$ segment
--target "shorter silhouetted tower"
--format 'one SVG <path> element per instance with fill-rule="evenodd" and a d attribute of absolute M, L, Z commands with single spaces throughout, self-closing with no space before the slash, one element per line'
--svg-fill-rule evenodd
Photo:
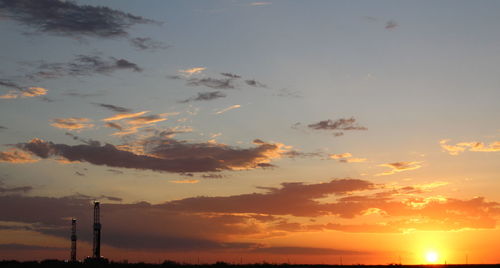
<path fill-rule="evenodd" d="M 95 200 L 94 205 L 94 214 L 93 235 L 93 258 L 97 259 L 101 259 L 100 250 L 101 228 L 100 219 L 100 211 L 99 202 Z"/>
<path fill-rule="evenodd" d="M 77 255 L 76 251 L 77 249 L 76 242 L 77 244 L 76 226 L 76 219 L 74 218 L 72 218 L 71 224 L 72 222 L 71 237 L 71 253 L 70 258 L 71 262 L 76 262 Z"/>

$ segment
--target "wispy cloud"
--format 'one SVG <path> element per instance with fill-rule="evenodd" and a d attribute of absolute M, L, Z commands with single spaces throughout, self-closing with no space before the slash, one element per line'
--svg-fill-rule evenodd
<path fill-rule="evenodd" d="M 10 99 L 27 98 L 41 96 L 46 95 L 48 91 L 47 89 L 39 87 L 29 87 L 31 88 L 20 90 L 14 91 L 10 91 L 6 94 L 4 95 L 0 95 L 0 99 Z"/>
<path fill-rule="evenodd" d="M 254 80 L 255 79 L 251 79 L 249 80 L 245 80 L 245 83 L 250 86 L 257 87 L 266 88 L 267 86 L 258 81 Z"/>
<path fill-rule="evenodd" d="M 21 91 L 23 90 L 23 87 L 12 81 L 5 79 L 0 79 L 0 86 L 17 89 Z"/>
<path fill-rule="evenodd" d="M 439 142 L 441 147 L 443 151 L 448 153 L 451 155 L 457 155 L 466 151 L 477 152 L 500 152 L 500 141 L 496 141 L 492 142 L 488 145 L 482 142 L 475 142 L 477 141 L 469 142 L 462 142 L 452 145 L 446 144 L 451 140 L 447 139 L 444 139 Z"/>
<path fill-rule="evenodd" d="M 365 158 L 359 158 L 353 157 L 351 153 L 344 153 L 340 154 L 330 154 L 328 158 L 336 160 L 342 163 L 358 163 L 365 162 L 368 160 Z"/>
<path fill-rule="evenodd" d="M 242 77 L 241 76 L 236 74 L 224 72 L 223 72 L 219 74 L 221 74 L 221 75 L 226 77 L 238 79 Z"/>
<path fill-rule="evenodd" d="M 387 167 L 391 169 L 391 170 L 382 173 L 376 174 L 376 176 L 380 176 L 391 175 L 396 173 L 405 171 L 414 170 L 421 168 L 422 166 L 420 161 L 410 161 L 406 162 L 402 161 L 403 162 L 397 162 L 382 164 L 378 166 L 385 167 Z"/>
<path fill-rule="evenodd" d="M 121 127 L 121 131 L 111 134 L 120 136 L 134 134 L 140 129 L 146 127 L 151 127 L 160 122 L 167 120 L 168 113 L 164 113 L 166 114 L 161 114 L 145 115 L 124 119 L 122 123 L 107 124 L 108 127 L 112 127 L 118 129 L 117 126 Z"/>
<path fill-rule="evenodd" d="M 137 38 L 133 38 L 129 39 L 131 45 L 141 50 L 151 50 L 166 49 L 169 47 L 163 43 L 159 41 L 154 40 L 151 38 L 147 37 L 141 38 L 143 37 L 135 37 Z"/>
<path fill-rule="evenodd" d="M 399 26 L 399 25 L 396 21 L 392 20 L 390 20 L 386 22 L 385 29 L 386 29 L 390 30 L 395 28 Z"/>
<path fill-rule="evenodd" d="M 231 110 L 236 109 L 241 107 L 241 105 L 234 105 L 230 106 L 221 110 L 220 110 L 214 113 L 217 114 L 221 114 Z"/>
<path fill-rule="evenodd" d="M 37 71 L 26 76 L 35 80 L 38 79 L 47 79 L 58 78 L 68 76 L 88 76 L 96 74 L 107 75 L 119 70 L 130 70 L 136 72 L 142 72 L 143 69 L 136 64 L 126 59 L 120 59 L 112 57 L 104 58 L 98 55 L 77 55 L 71 62 L 63 63 L 49 63 L 42 61 L 36 67 Z"/>
<path fill-rule="evenodd" d="M 204 67 L 194 67 L 192 68 L 183 70 L 179 70 L 180 73 L 186 75 L 186 76 L 190 76 L 196 74 L 198 74 L 207 69 Z"/>
<path fill-rule="evenodd" d="M 169 181 L 169 182 L 177 184 L 194 184 L 199 183 L 199 180 L 173 180 Z"/>
<path fill-rule="evenodd" d="M 105 126 L 111 128 L 117 129 L 117 130 L 121 131 L 123 130 L 123 126 L 120 125 L 120 124 L 112 122 L 109 122 L 105 123 Z"/>
<path fill-rule="evenodd" d="M 119 113 L 101 120 L 105 122 L 105 127 L 116 129 L 120 131 L 111 134 L 117 136 L 121 136 L 133 134 L 138 132 L 140 128 L 151 127 L 157 123 L 162 122 L 168 120 L 168 116 L 176 115 L 179 113 L 168 113 L 145 115 L 150 111 L 144 111 L 140 112 L 134 113 L 129 112 L 125 113 Z M 105 104 L 100 106 L 110 110 L 118 112 L 125 111 L 129 111 L 131 110 L 123 107 Z"/>
<path fill-rule="evenodd" d="M 237 82 L 241 80 L 247 85 L 251 86 L 256 87 L 266 88 L 266 85 L 256 80 L 252 79 L 242 80 L 242 76 L 233 73 L 225 72 L 219 74 L 223 77 L 218 78 L 210 77 L 189 77 L 193 74 L 196 74 L 206 69 L 202 67 L 195 68 L 184 70 L 178 70 L 184 75 L 172 75 L 167 77 L 171 79 L 180 79 L 186 81 L 186 85 L 191 86 L 203 86 L 215 89 L 236 89 L 239 85 Z"/>
<path fill-rule="evenodd" d="M 360 130 L 367 130 L 367 128 L 362 126 L 358 125 L 355 118 L 351 117 L 352 118 L 341 118 L 334 121 L 334 120 L 329 119 L 307 125 L 307 128 L 314 130 L 327 131 L 331 131 L 334 136 L 343 136 L 345 131 Z M 302 129 L 302 123 L 298 122 L 292 125 L 292 129 Z"/>
<path fill-rule="evenodd" d="M 235 87 L 234 83 L 232 78 L 212 78 L 209 77 L 205 78 L 191 78 L 187 80 L 187 85 L 192 86 L 204 86 L 215 89 L 234 89 Z"/>
<path fill-rule="evenodd" d="M 142 112 L 132 113 L 123 113 L 117 114 L 113 116 L 102 119 L 102 121 L 108 122 L 111 121 L 115 121 L 130 118 L 138 117 L 143 115 L 149 112 L 150 111 L 140 111 Z"/>
<path fill-rule="evenodd" d="M 271 2 L 267 2 L 261 1 L 259 2 L 254 2 L 250 3 L 250 6 L 265 6 L 270 5 L 273 3 Z"/>
<path fill-rule="evenodd" d="M 93 103 L 93 104 L 106 109 L 110 110 L 114 112 L 123 113 L 130 113 L 132 110 L 128 108 L 123 107 L 109 104 L 99 103 Z"/>
<path fill-rule="evenodd" d="M 17 21 L 25 25 L 32 27 L 35 31 L 45 33 L 50 33 L 55 35 L 79 38 L 84 36 L 104 38 L 113 38 L 127 36 L 129 28 L 135 24 L 144 24 L 157 23 L 155 21 L 106 7 L 102 6 L 80 5 L 72 1 L 48 0 L 41 1 L 37 0 L 2 0 L 0 7 L 0 13 L 6 18 Z"/>
<path fill-rule="evenodd" d="M 58 118 L 50 120 L 50 121 L 54 122 L 50 125 L 57 128 L 58 128 L 70 130 L 81 130 L 94 127 L 94 124 L 90 123 L 92 120 L 88 118 L 84 118 L 72 117 L 70 118 Z"/>
<path fill-rule="evenodd" d="M 182 101 L 179 102 L 181 103 L 185 103 L 193 101 L 207 101 L 226 97 L 227 95 L 222 92 L 218 91 L 214 91 L 210 92 L 201 92 L 196 95 L 198 96 L 194 96 L 189 98 Z"/>
<path fill-rule="evenodd" d="M 224 176 L 220 174 L 204 174 L 203 173 L 202 178 L 207 179 L 220 179 L 224 178 Z"/>

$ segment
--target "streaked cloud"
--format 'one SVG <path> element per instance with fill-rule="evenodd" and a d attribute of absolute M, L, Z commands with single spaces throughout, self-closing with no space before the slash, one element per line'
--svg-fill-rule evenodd
<path fill-rule="evenodd" d="M 118 114 L 108 118 L 103 119 L 102 121 L 106 121 L 105 126 L 111 128 L 116 129 L 120 131 L 112 134 L 118 136 L 128 135 L 136 133 L 140 129 L 146 127 L 151 127 L 160 122 L 166 121 L 168 116 L 179 114 L 177 113 L 165 113 L 161 114 L 143 115 L 149 111 L 144 111 L 137 113 L 132 113 Z M 119 122 L 110 122 L 112 121 L 121 121 Z"/>
<path fill-rule="evenodd" d="M 387 167 L 391 169 L 391 170 L 382 173 L 376 174 L 376 176 L 380 176 L 391 175 L 400 172 L 418 169 L 422 167 L 421 163 L 423 162 L 419 161 L 410 161 L 406 162 L 402 161 L 403 162 L 397 162 L 382 164 L 378 166 L 385 167 Z"/>
<path fill-rule="evenodd" d="M 9 163 L 27 163 L 36 162 L 40 159 L 35 158 L 30 154 L 20 150 L 12 149 L 10 150 L 4 151 L 0 151 L 0 162 Z"/>
<path fill-rule="evenodd" d="M 136 64 L 128 60 L 111 57 L 104 58 L 98 55 L 81 55 L 76 56 L 72 61 L 65 63 L 50 63 L 43 61 L 39 62 L 36 67 L 37 71 L 26 76 L 34 80 L 41 79 L 48 79 L 59 78 L 67 76 L 90 76 L 95 74 L 108 75 L 116 71 L 123 70 L 130 70 L 134 72 L 141 72 L 144 70 Z"/>
<path fill-rule="evenodd" d="M 341 118 L 334 121 L 334 120 L 329 119 L 306 125 L 308 129 L 324 131 L 331 131 L 334 136 L 343 136 L 345 131 L 362 130 L 367 130 L 367 128 L 362 126 L 358 125 L 355 118 L 351 117 L 352 118 Z M 290 128 L 295 129 L 301 129 L 303 125 L 299 122 L 296 123 Z"/>
<path fill-rule="evenodd" d="M 12 81 L 7 79 L 1 79 L 0 77 L 0 86 L 16 89 L 22 91 L 23 89 L 23 87 Z"/>
<path fill-rule="evenodd" d="M 204 86 L 215 89 L 234 89 L 235 87 L 234 83 L 232 78 L 212 78 L 209 77 L 205 78 L 189 78 L 187 81 L 187 85 L 190 86 Z"/>
<path fill-rule="evenodd" d="M 390 30 L 395 28 L 399 26 L 399 25 L 396 21 L 392 20 L 390 20 L 386 22 L 385 29 L 386 29 Z"/>
<path fill-rule="evenodd" d="M 241 76 L 236 74 L 224 72 L 221 72 L 223 73 L 219 73 L 223 76 L 231 78 L 235 78 L 236 79 L 241 78 Z"/>
<path fill-rule="evenodd" d="M 167 118 L 163 117 L 167 115 L 163 114 L 160 114 L 156 115 L 146 115 L 135 117 L 130 118 L 126 120 L 126 123 L 132 126 L 139 126 L 148 125 L 167 120 Z"/>
<path fill-rule="evenodd" d="M 250 3 L 250 6 L 265 6 L 270 5 L 273 3 L 271 2 L 267 2 L 261 1 L 259 2 L 254 2 Z"/>
<path fill-rule="evenodd" d="M 162 42 L 151 39 L 153 38 L 145 37 L 137 37 L 135 38 L 130 38 L 129 41 L 131 45 L 141 50 L 151 50 L 166 49 L 169 47 Z"/>
<path fill-rule="evenodd" d="M 199 180 L 193 179 L 195 180 L 173 180 L 169 181 L 169 182 L 177 184 L 194 184 L 199 183 Z"/>
<path fill-rule="evenodd" d="M 212 143 L 190 143 L 166 138 L 156 137 L 141 141 L 137 146 L 142 146 L 142 149 L 126 150 L 121 148 L 132 148 L 129 146 L 121 147 L 108 144 L 102 146 L 98 143 L 78 145 L 55 144 L 38 139 L 34 139 L 27 143 L 16 144 L 18 148 L 42 158 L 58 157 L 64 160 L 86 162 L 96 165 L 105 165 L 111 167 L 116 167 L 180 173 L 195 172 L 208 172 L 228 170 L 247 170 L 267 166 L 273 159 L 279 159 L 288 148 L 282 143 L 267 143 L 260 140 L 254 140 L 255 147 L 243 149 L 222 144 Z M 136 153 L 142 150 L 143 154 Z"/>
<path fill-rule="evenodd" d="M 90 123 L 92 120 L 88 118 L 84 118 L 73 117 L 69 118 L 57 118 L 50 120 L 53 122 L 51 126 L 58 128 L 70 130 L 80 130 L 94 127 L 94 124 Z"/>
<path fill-rule="evenodd" d="M 230 106 L 221 110 L 220 110 L 214 113 L 217 114 L 221 114 L 231 110 L 236 109 L 241 107 L 241 105 L 234 105 Z"/>
<path fill-rule="evenodd" d="M 220 179 L 224 178 L 224 176 L 220 174 L 203 174 L 201 177 L 205 179 Z"/>
<path fill-rule="evenodd" d="M 256 80 L 252 79 L 242 80 L 242 76 L 233 73 L 225 72 L 219 74 L 223 77 L 218 78 L 210 77 L 190 77 L 191 75 L 200 71 L 205 70 L 205 68 L 201 67 L 194 68 L 185 70 L 178 70 L 184 75 L 172 75 L 167 77 L 171 79 L 180 79 L 185 81 L 187 86 L 202 86 L 214 89 L 234 89 L 239 87 L 241 85 L 237 82 L 240 81 L 249 86 L 265 88 L 266 85 Z"/>
<path fill-rule="evenodd" d="M 109 104 L 99 103 L 93 103 L 93 104 L 98 106 L 115 112 L 122 113 L 130 113 L 132 110 L 128 108 L 118 106 Z"/>
<path fill-rule="evenodd" d="M 207 101 L 226 97 L 227 95 L 219 91 L 213 91 L 211 92 L 201 92 L 196 95 L 198 96 L 194 96 L 189 98 L 182 101 L 179 102 L 181 103 L 185 103 L 193 101 Z"/>
<path fill-rule="evenodd" d="M 343 153 L 341 154 L 331 154 L 330 153 L 329 158 L 338 160 L 339 159 L 352 157 L 352 154 L 350 153 Z"/>
<path fill-rule="evenodd" d="M 192 68 L 183 70 L 179 70 L 179 72 L 187 76 L 192 76 L 190 75 L 198 74 L 207 69 L 204 67 L 194 67 Z"/>
<path fill-rule="evenodd" d="M 266 88 L 267 86 L 258 81 L 254 80 L 255 79 L 251 79 L 249 80 L 245 80 L 245 83 L 250 86 L 257 87 Z"/>
<path fill-rule="evenodd" d="M 106 38 L 114 38 L 128 35 L 128 30 L 132 25 L 139 24 L 147 24 L 156 23 L 155 21 L 106 7 L 102 6 L 80 5 L 72 1 L 46 0 L 42 1 L 36 0 L 2 0 L 0 7 L 0 14 L 5 18 L 11 19 L 31 27 L 37 32 L 54 34 L 55 35 L 73 37 L 77 38 L 83 36 Z"/>
<path fill-rule="evenodd" d="M 113 116 L 106 118 L 105 118 L 101 120 L 107 122 L 111 121 L 115 121 L 132 118 L 138 117 L 143 115 L 149 112 L 150 111 L 140 111 L 142 112 L 132 113 L 123 113 L 117 114 Z"/>
<path fill-rule="evenodd" d="M 109 122 L 105 123 L 106 128 L 107 127 L 116 129 L 122 131 L 123 129 L 123 128 L 120 124 L 112 122 Z"/>
<path fill-rule="evenodd" d="M 359 158 L 353 157 L 351 153 L 344 153 L 340 154 L 330 154 L 328 158 L 336 160 L 342 163 L 358 163 L 365 162 L 368 160 L 365 158 Z"/>
<path fill-rule="evenodd" d="M 48 91 L 47 89 L 39 87 L 29 87 L 31 88 L 20 90 L 10 91 L 6 94 L 2 95 L 0 95 L 0 99 L 10 99 L 27 98 L 41 96 L 46 95 Z"/>
<path fill-rule="evenodd" d="M 448 139 L 444 139 L 439 142 L 441 147 L 443 151 L 448 153 L 451 155 L 457 155 L 466 151 L 477 152 L 500 152 L 500 141 L 493 141 L 488 145 L 484 144 L 486 143 L 473 141 L 474 142 L 464 142 L 456 143 L 455 145 L 451 145 L 447 144 L 450 140 Z"/>

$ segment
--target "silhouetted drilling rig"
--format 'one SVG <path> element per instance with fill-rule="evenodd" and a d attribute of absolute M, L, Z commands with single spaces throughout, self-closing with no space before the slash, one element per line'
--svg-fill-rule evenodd
<path fill-rule="evenodd" d="M 84 262 L 86 263 L 97 264 L 108 263 L 108 260 L 100 255 L 101 243 L 101 234 L 100 211 L 100 203 L 95 200 L 94 205 L 93 234 L 93 244 L 92 257 L 85 258 Z M 77 244 L 76 225 L 76 219 L 72 217 L 71 224 L 71 247 L 70 262 L 77 262 L 77 247 L 76 242 Z"/>
<path fill-rule="evenodd" d="M 76 251 L 77 247 L 76 244 L 77 240 L 76 231 L 76 219 L 74 218 L 72 219 L 71 244 L 71 250 L 70 261 L 72 262 L 76 262 L 77 260 L 77 255 Z"/>
<path fill-rule="evenodd" d="M 99 259 L 101 258 L 100 251 L 101 228 L 100 219 L 100 204 L 97 200 L 95 203 L 94 201 L 94 214 L 93 235 L 93 256 L 91 256 L 95 259 Z"/>

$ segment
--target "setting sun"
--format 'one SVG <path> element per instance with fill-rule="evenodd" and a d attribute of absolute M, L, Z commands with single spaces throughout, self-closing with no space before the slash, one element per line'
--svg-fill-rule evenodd
<path fill-rule="evenodd" d="M 500 125 L 499 49 L 500 1 L 396 1 L 178 0 L 0 0 L 0 241 L 0 267 L 82 266 L 84 262 L 97 266 L 108 261 L 121 267 L 166 265 L 177 268 L 312 268 L 321 263 L 323 268 L 375 267 L 380 268 L 499 268 L 500 258 Z"/>
<path fill-rule="evenodd" d="M 427 253 L 426 251 L 425 257 L 426 261 L 430 263 L 436 263 L 438 261 L 438 257 L 439 257 L 437 252 L 433 251 L 428 251 Z"/>

